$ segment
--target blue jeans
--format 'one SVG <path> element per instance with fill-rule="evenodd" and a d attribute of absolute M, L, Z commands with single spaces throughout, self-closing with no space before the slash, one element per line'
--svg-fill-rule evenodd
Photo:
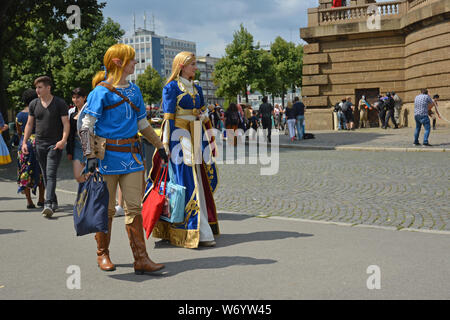
<path fill-rule="evenodd" d="M 345 114 L 341 111 L 340 110 L 337 114 L 338 122 L 338 129 L 341 130 L 345 130 L 346 128 L 346 119 Z"/>
<path fill-rule="evenodd" d="M 39 163 L 43 177 L 45 188 L 45 204 L 50 205 L 53 203 L 57 204 L 58 203 L 56 194 L 57 172 L 61 160 L 62 154 L 62 150 L 54 150 L 55 144 L 37 141 L 36 142 L 37 159 Z"/>
<path fill-rule="evenodd" d="M 414 143 L 418 144 L 419 142 L 419 137 L 421 129 L 422 124 L 423 125 L 425 129 L 424 138 L 424 144 L 428 144 L 429 135 L 430 135 L 431 126 L 429 117 L 426 115 L 421 116 L 416 114 L 415 118 L 416 124 L 416 128 L 414 136 Z"/>
<path fill-rule="evenodd" d="M 303 116 L 299 115 L 296 120 L 297 137 L 299 140 L 304 138 L 305 133 L 304 120 L 305 118 L 303 114 Z"/>

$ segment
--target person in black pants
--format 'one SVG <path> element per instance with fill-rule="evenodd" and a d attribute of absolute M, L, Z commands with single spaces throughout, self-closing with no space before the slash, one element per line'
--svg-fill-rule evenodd
<path fill-rule="evenodd" d="M 271 143 L 271 137 L 272 121 L 272 117 L 274 113 L 274 107 L 270 104 L 268 103 L 268 99 L 266 95 L 262 100 L 263 103 L 260 105 L 259 114 L 261 116 L 261 120 L 262 124 L 264 130 L 268 130 L 267 138 L 269 143 Z"/>
<path fill-rule="evenodd" d="M 386 109 L 385 102 L 382 98 L 381 94 L 378 98 L 379 99 L 376 103 L 376 107 L 378 111 L 379 114 L 378 114 L 381 124 L 381 128 L 385 128 Z"/>
<path fill-rule="evenodd" d="M 58 208 L 58 203 L 55 191 L 56 187 L 57 170 L 65 147 L 69 136 L 70 128 L 70 124 L 68 116 L 68 107 L 64 100 L 51 94 L 52 83 L 50 77 L 44 76 L 36 79 L 34 83 L 38 97 L 30 103 L 29 110 L 29 116 L 25 130 L 24 141 L 28 141 L 35 125 L 36 127 L 36 147 L 37 157 L 43 176 L 45 188 L 46 187 L 44 209 L 41 214 L 49 219 Z M 28 148 L 25 142 L 22 146 L 22 152 L 28 155 Z"/>
<path fill-rule="evenodd" d="M 390 118 L 395 127 L 395 129 L 398 129 L 398 124 L 397 124 L 394 116 L 395 110 L 395 101 L 393 98 L 391 92 L 387 93 L 387 99 L 385 102 L 385 108 L 387 111 L 387 113 L 384 124 L 384 129 L 387 129 L 389 120 Z"/>

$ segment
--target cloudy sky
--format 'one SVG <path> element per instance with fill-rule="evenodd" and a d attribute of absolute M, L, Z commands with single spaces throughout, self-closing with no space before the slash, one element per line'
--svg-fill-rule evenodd
<path fill-rule="evenodd" d="M 136 15 L 136 27 L 144 27 L 144 11 L 147 15 L 147 29 L 152 30 L 153 14 L 155 18 L 155 28 L 158 35 L 193 41 L 197 43 L 197 55 L 204 55 L 208 53 L 215 57 L 222 57 L 227 44 L 232 41 L 234 32 L 239 29 L 240 24 L 243 23 L 245 27 L 254 37 L 255 43 L 259 41 L 263 45 L 268 45 L 278 36 L 282 36 L 285 40 L 297 43 L 302 43 L 299 36 L 299 28 L 307 26 L 307 8 L 317 7 L 319 0 L 192 0 L 188 1 L 172 0 L 103 0 L 107 2 L 103 12 L 106 17 L 110 17 L 121 25 L 123 30 L 130 34 L 133 29 L 133 11 Z"/>

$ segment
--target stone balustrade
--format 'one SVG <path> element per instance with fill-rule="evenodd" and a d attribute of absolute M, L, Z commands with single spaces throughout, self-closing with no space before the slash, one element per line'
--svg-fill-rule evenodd
<path fill-rule="evenodd" d="M 364 21 L 376 12 L 371 8 L 377 7 L 377 13 L 381 19 L 389 19 L 398 18 L 406 14 L 410 11 L 427 5 L 438 0 L 400 0 L 398 1 L 381 2 L 375 3 L 358 5 L 354 4 L 348 6 L 336 8 L 326 7 L 328 8 L 316 8 L 308 9 L 308 27 L 313 27 L 322 25 L 339 24 Z"/>
<path fill-rule="evenodd" d="M 382 19 L 385 18 L 397 17 L 405 13 L 407 9 L 407 0 L 402 0 L 400 1 L 382 2 L 378 3 L 352 6 L 342 7 L 337 8 L 317 9 L 318 20 L 313 18 L 312 21 L 318 21 L 318 25 L 323 25 L 339 23 L 343 23 L 356 22 L 365 20 L 370 16 L 375 13 L 372 8 L 377 7 L 378 14 Z M 425 0 L 415 0 L 418 1 L 427 1 Z"/>

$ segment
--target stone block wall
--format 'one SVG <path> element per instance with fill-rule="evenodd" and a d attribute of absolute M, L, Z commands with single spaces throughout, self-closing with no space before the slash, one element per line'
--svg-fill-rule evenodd
<path fill-rule="evenodd" d="M 429 88 L 430 95 L 439 94 L 441 98 L 440 109 L 444 117 L 450 118 L 450 55 L 450 0 L 426 0 L 410 12 L 409 11 L 383 22 L 381 30 L 369 32 L 365 26 L 365 22 L 350 22 L 346 24 L 330 25 L 319 25 L 302 29 L 301 34 L 308 43 L 304 48 L 303 85 L 302 94 L 311 114 L 317 110 L 320 114 L 324 109 L 331 113 L 331 107 L 345 97 L 351 96 L 354 103 L 357 89 L 379 89 L 381 94 L 394 90 L 405 102 L 405 110 L 410 110 L 408 125 L 414 126 L 413 101 L 422 88 Z M 314 10 L 323 10 L 329 8 L 330 1 L 320 0 L 320 7 Z M 324 127 L 322 122 L 326 118 L 319 116 L 321 124 L 317 123 L 317 128 Z M 402 8 L 409 8 L 409 0 L 402 2 Z M 442 125 L 450 125 L 445 121 Z"/>

